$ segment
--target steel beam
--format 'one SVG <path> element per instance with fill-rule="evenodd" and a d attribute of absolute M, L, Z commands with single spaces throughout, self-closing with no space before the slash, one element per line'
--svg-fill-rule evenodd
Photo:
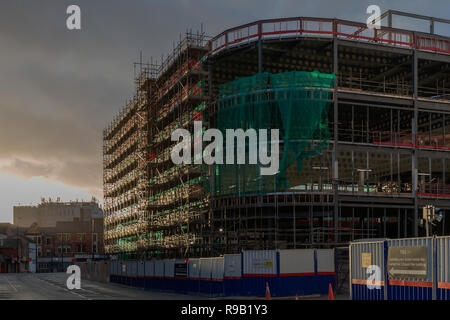
<path fill-rule="evenodd" d="M 412 72 L 413 76 L 412 80 L 413 88 L 413 96 L 414 114 L 412 126 L 412 142 L 414 146 L 413 150 L 412 165 L 412 190 L 414 197 L 414 219 L 413 217 L 414 225 L 413 236 L 416 237 L 418 236 L 418 228 L 419 224 L 418 213 L 418 200 L 417 196 L 418 186 L 418 165 L 416 145 L 416 138 L 418 122 L 418 107 L 417 103 L 418 91 L 418 60 L 417 51 L 414 49 L 412 68 Z"/>
<path fill-rule="evenodd" d="M 333 45 L 333 74 L 335 75 L 334 88 L 333 120 L 334 139 L 332 159 L 333 165 L 333 171 L 334 209 L 334 224 L 333 222 L 334 230 L 334 241 L 339 242 L 338 226 L 339 222 L 339 202 L 338 181 L 339 177 L 338 166 L 338 79 L 337 79 L 339 70 L 338 65 L 338 43 L 336 33 L 336 25 L 337 24 L 333 23 L 334 34 Z"/>

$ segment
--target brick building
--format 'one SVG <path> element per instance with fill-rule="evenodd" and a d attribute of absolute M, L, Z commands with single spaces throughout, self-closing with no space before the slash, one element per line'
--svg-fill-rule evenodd
<path fill-rule="evenodd" d="M 94 199 L 89 202 L 81 202 L 77 201 L 65 202 L 46 200 L 42 199 L 41 203 L 36 206 L 14 206 L 14 222 L 20 227 L 24 229 L 23 234 L 35 242 L 37 250 L 37 266 L 38 272 L 45 272 L 59 270 L 60 272 L 75 261 L 83 261 L 87 259 L 94 259 L 103 258 L 103 215 L 102 210 Z"/>
<path fill-rule="evenodd" d="M 64 269 L 75 261 L 83 261 L 87 259 L 93 259 L 103 258 L 103 219 L 92 219 L 91 222 L 74 219 L 72 222 L 57 222 L 55 227 L 40 227 L 35 223 L 25 231 L 25 235 L 35 241 L 37 246 L 38 264 L 38 271 L 42 272 L 55 270 L 59 270 L 64 267 Z"/>
<path fill-rule="evenodd" d="M 23 272 L 35 272 L 34 266 L 36 259 L 35 243 L 33 239 L 24 235 L 24 230 L 8 223 L 0 223 L 0 273 Z"/>

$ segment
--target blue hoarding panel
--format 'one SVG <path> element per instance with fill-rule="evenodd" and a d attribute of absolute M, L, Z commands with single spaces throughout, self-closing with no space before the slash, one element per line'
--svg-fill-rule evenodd
<path fill-rule="evenodd" d="M 241 277 L 235 278 L 230 277 L 224 279 L 224 284 L 223 282 L 224 290 L 224 295 L 227 296 L 241 296 L 243 291 L 242 286 L 243 282 Z"/>

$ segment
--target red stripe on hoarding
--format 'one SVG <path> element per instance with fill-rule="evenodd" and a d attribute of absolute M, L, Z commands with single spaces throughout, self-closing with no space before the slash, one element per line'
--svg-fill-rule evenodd
<path fill-rule="evenodd" d="M 321 275 L 335 275 L 335 272 L 319 272 L 316 274 Z"/>
<path fill-rule="evenodd" d="M 389 280 L 389 285 L 400 286 L 420 287 L 423 287 L 432 288 L 432 282 L 428 281 L 416 281 L 398 280 Z"/>
<path fill-rule="evenodd" d="M 371 282 L 367 280 L 356 279 L 352 279 L 352 284 L 365 285 L 372 284 L 370 285 L 375 285 L 384 286 L 384 281 L 371 281 Z"/>
<path fill-rule="evenodd" d="M 450 283 L 446 283 L 440 282 L 438 284 L 438 288 L 445 289 L 450 289 Z"/>
<path fill-rule="evenodd" d="M 290 277 L 307 276 L 314 276 L 314 272 L 312 273 L 286 273 L 280 274 L 280 277 Z"/>
<path fill-rule="evenodd" d="M 244 277 L 276 277 L 276 274 L 243 274 Z"/>
<path fill-rule="evenodd" d="M 240 280 L 243 278 L 236 276 L 227 276 L 229 277 L 224 277 L 224 279 L 229 280 Z"/>

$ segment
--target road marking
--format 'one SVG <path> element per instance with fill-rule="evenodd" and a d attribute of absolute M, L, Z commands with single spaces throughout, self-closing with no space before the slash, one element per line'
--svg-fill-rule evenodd
<path fill-rule="evenodd" d="M 12 284 L 9 280 L 7 276 L 6 279 L 8 283 L 15 291 L 16 292 L 18 292 L 17 288 L 13 285 Z"/>
<path fill-rule="evenodd" d="M 36 278 L 52 286 L 57 288 L 64 289 L 66 291 L 76 295 L 84 299 L 91 300 L 93 299 L 84 296 L 78 293 L 68 289 L 63 286 L 59 286 L 54 284 L 49 281 L 43 279 L 39 277 Z"/>

